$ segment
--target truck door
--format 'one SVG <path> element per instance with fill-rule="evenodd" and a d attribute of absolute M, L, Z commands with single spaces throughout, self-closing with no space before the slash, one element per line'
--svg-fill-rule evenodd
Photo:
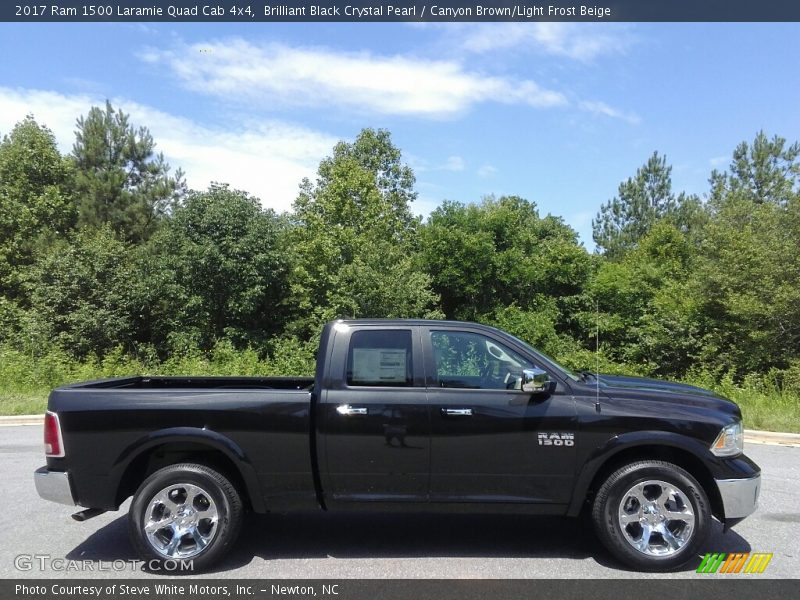
<path fill-rule="evenodd" d="M 334 329 L 334 346 L 329 358 L 329 378 L 320 399 L 320 417 L 318 443 L 320 450 L 322 484 L 327 505 L 351 502 L 418 502 L 427 500 L 429 480 L 430 442 L 430 422 L 426 396 L 419 329 L 414 327 L 383 327 L 337 324 Z"/>
<path fill-rule="evenodd" d="M 576 426 L 575 404 L 566 383 L 557 379 L 556 392 L 538 397 L 514 388 L 523 370 L 535 367 L 547 369 L 503 342 L 503 338 L 486 332 L 432 327 L 423 329 L 423 348 L 425 352 L 428 393 L 431 410 L 431 502 L 564 504 L 569 500 L 574 474 Z"/>

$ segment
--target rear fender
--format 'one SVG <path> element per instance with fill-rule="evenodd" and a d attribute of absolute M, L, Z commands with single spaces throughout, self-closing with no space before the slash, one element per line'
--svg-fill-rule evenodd
<path fill-rule="evenodd" d="M 260 485 L 256 471 L 248 457 L 241 447 L 228 437 L 218 432 L 205 428 L 177 427 L 164 429 L 149 433 L 125 448 L 113 465 L 110 475 L 110 479 L 114 488 L 118 490 L 124 474 L 133 461 L 157 447 L 167 444 L 188 442 L 201 445 L 220 452 L 228 458 L 238 470 L 245 485 L 254 512 L 266 512 Z"/>

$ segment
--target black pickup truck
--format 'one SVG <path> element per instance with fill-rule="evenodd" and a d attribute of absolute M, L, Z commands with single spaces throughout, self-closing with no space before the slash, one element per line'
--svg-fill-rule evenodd
<path fill-rule="evenodd" d="M 192 560 L 195 569 L 207 568 L 234 545 L 245 511 L 348 510 L 499 512 L 590 517 L 602 542 L 619 560 L 642 570 L 674 569 L 697 555 L 715 518 L 729 527 L 755 510 L 760 484 L 760 468 L 743 454 L 741 412 L 734 403 L 697 387 L 638 378 L 573 373 L 506 332 L 474 323 L 418 320 L 342 320 L 327 324 L 321 335 L 315 378 L 129 377 L 70 385 L 52 391 L 45 419 L 46 466 L 35 472 L 36 489 L 44 499 L 87 508 L 73 516 L 80 520 L 117 508 L 131 495 L 129 530 L 136 549 L 147 561 Z"/>

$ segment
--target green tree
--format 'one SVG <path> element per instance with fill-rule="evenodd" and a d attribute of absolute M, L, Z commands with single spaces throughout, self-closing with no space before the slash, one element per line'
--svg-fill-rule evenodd
<path fill-rule="evenodd" d="M 550 215 L 540 217 L 534 203 L 514 196 L 495 199 L 490 197 L 477 204 L 466 205 L 448 201 L 434 211 L 421 233 L 421 261 L 432 279 L 434 291 L 440 295 L 443 310 L 448 318 L 481 320 L 499 310 L 513 305 L 519 309 L 538 311 L 542 314 L 556 315 L 552 324 L 564 322 L 562 309 L 580 292 L 589 274 L 590 260 L 588 253 L 578 242 L 576 233 L 559 218 Z"/>
<path fill-rule="evenodd" d="M 0 144 L 0 296 L 27 305 L 22 288 L 26 270 L 34 261 L 38 249 L 47 245 L 53 237 L 63 235 L 73 226 L 75 215 L 74 207 L 69 189 L 72 173 L 69 162 L 59 153 L 52 131 L 38 124 L 31 115 L 16 125 L 10 134 L 5 136 Z"/>
<path fill-rule="evenodd" d="M 586 294 L 601 307 L 601 330 L 610 356 L 617 361 L 645 366 L 648 372 L 663 375 L 682 375 L 699 366 L 717 373 L 734 373 L 737 377 L 787 368 L 800 356 L 800 265 L 797 249 L 800 238 L 800 197 L 798 193 L 800 147 L 776 136 L 770 139 L 761 131 L 751 144 L 744 142 L 735 148 L 729 172 L 712 174 L 708 208 L 702 210 L 702 227 L 689 231 L 676 227 L 676 220 L 667 215 L 649 226 L 648 231 L 623 253 L 611 254 L 614 260 L 602 260 Z M 594 317 L 588 310 L 578 315 L 585 330 L 590 329 Z"/>
<path fill-rule="evenodd" d="M 324 320 L 337 316 L 394 318 L 413 317 L 437 317 L 442 316 L 435 307 L 437 298 L 431 291 L 429 278 L 418 266 L 406 249 L 377 239 L 367 251 L 357 254 L 349 264 L 344 265 L 333 281 L 333 285 L 327 297 L 327 313 L 323 315 Z"/>
<path fill-rule="evenodd" d="M 166 226 L 154 237 L 149 249 L 149 267 L 159 284 L 164 309 L 159 309 L 156 321 L 164 321 L 156 328 L 163 333 L 171 332 L 173 345 L 178 343 L 208 349 L 219 339 L 226 338 L 238 344 L 259 344 L 282 329 L 286 320 L 289 265 L 280 239 L 286 223 L 271 210 L 262 209 L 258 199 L 224 185 L 213 184 L 206 192 L 191 192 L 182 207 L 177 208 Z"/>
<path fill-rule="evenodd" d="M 437 315 L 435 295 L 431 292 L 428 279 L 411 258 L 416 251 L 419 220 L 412 215 L 409 205 L 416 197 L 413 171 L 401 161 L 401 153 L 392 143 L 388 131 L 366 129 L 361 131 L 353 143 L 340 142 L 334 147 L 333 154 L 320 163 L 315 184 L 305 179 L 294 206 L 293 229 L 288 244 L 294 251 L 294 268 L 292 276 L 292 295 L 297 317 L 294 327 L 300 335 L 307 335 L 316 330 L 321 322 L 339 316 L 362 317 L 416 317 Z"/>
<path fill-rule="evenodd" d="M 784 205 L 792 198 L 796 198 L 800 192 L 798 185 L 800 178 L 800 143 L 796 142 L 788 146 L 785 139 L 776 135 L 769 139 L 764 132 L 760 130 L 750 145 L 744 141 L 739 144 L 734 151 L 729 172 L 721 173 L 715 170 L 711 176 L 711 202 L 715 207 L 731 195 L 742 197 L 756 204 L 771 203 Z"/>
<path fill-rule="evenodd" d="M 792 360 L 800 357 L 800 201 L 797 196 L 787 198 L 785 205 L 771 202 L 761 203 L 733 192 L 723 199 L 706 231 L 702 262 L 696 276 L 702 302 L 702 311 L 709 324 L 704 341 L 703 358 L 707 364 L 739 373 L 764 372 L 773 367 L 786 368 Z"/>
<path fill-rule="evenodd" d="M 646 372 L 661 375 L 681 375 L 698 359 L 702 339 L 702 323 L 698 301 L 700 293 L 688 278 L 697 263 L 697 247 L 688 236 L 666 221 L 655 224 L 640 240 L 638 245 L 618 260 L 601 259 L 597 271 L 586 288 L 584 308 L 577 316 L 587 337 L 593 334 L 598 324 L 602 343 L 606 355 L 620 363 L 639 365 Z"/>
<path fill-rule="evenodd" d="M 31 277 L 32 329 L 31 335 L 55 342 L 71 353 L 81 357 L 91 354 L 102 354 L 119 345 L 130 351 L 137 332 L 137 290 L 138 272 L 128 245 L 118 239 L 110 229 L 104 228 L 81 232 L 72 239 L 55 244 L 36 264 Z"/>
<path fill-rule="evenodd" d="M 105 108 L 92 107 L 87 116 L 78 119 L 73 155 L 77 171 L 75 187 L 79 203 L 79 227 L 97 227 L 107 224 L 125 240 L 135 242 L 146 240 L 156 229 L 161 218 L 170 211 L 185 191 L 182 172 L 178 170 L 174 176 L 170 176 L 169 167 L 162 154 L 155 154 L 155 141 L 146 127 L 137 128 L 130 124 L 128 114 L 115 110 L 107 100 Z"/>
<path fill-rule="evenodd" d="M 636 174 L 619 185 L 618 195 L 602 205 L 601 209 L 592 223 L 594 240 L 600 250 L 610 258 L 616 258 L 633 248 L 655 223 L 664 218 L 668 218 L 682 229 L 686 229 L 692 226 L 702 214 L 699 198 L 681 193 L 676 196 L 672 190 L 671 172 L 672 167 L 667 164 L 666 157 L 654 152 L 645 164 L 637 170 Z"/>
<path fill-rule="evenodd" d="M 785 368 L 800 356 L 800 199 L 800 143 L 788 145 L 785 139 L 778 136 L 769 137 L 761 130 L 751 144 L 743 141 L 735 148 L 728 172 L 712 172 L 710 198 L 711 216 L 703 236 L 702 261 L 695 273 L 696 286 L 700 291 L 702 314 L 707 324 L 702 357 L 707 366 L 743 374 Z"/>

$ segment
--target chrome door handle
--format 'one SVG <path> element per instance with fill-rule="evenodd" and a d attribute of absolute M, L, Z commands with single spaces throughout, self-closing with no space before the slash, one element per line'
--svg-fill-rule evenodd
<path fill-rule="evenodd" d="M 341 405 L 336 408 L 337 413 L 344 416 L 367 415 L 369 410 L 365 407 L 356 408 L 349 405 Z"/>
<path fill-rule="evenodd" d="M 441 411 L 443 416 L 472 416 L 474 411 L 470 408 L 459 408 L 455 409 L 447 408 L 442 408 Z"/>

